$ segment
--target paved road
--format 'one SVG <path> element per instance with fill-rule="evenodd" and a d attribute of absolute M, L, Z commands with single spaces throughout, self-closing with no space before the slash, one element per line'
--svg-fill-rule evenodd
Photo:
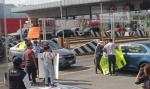
<path fill-rule="evenodd" d="M 77 64 L 72 66 L 71 68 L 65 69 L 61 69 L 60 74 L 60 79 L 56 81 L 59 82 L 61 84 L 73 86 L 78 87 L 85 89 L 138 89 L 141 87 L 134 84 L 134 81 L 136 74 L 135 72 L 124 71 L 120 71 L 118 72 L 118 76 L 105 76 L 101 74 L 95 74 L 94 70 L 93 59 L 93 55 L 90 55 L 86 56 L 81 56 L 77 57 Z M 1 71 L 3 71 L 5 70 L 4 67 L 0 66 L 1 69 L 0 73 L 0 77 L 3 73 Z M 44 80 L 40 79 L 42 80 L 38 80 L 38 82 L 42 85 L 40 86 L 44 86 L 45 85 L 41 82 Z M 0 83 L 1 86 L 0 89 L 8 89 L 6 88 L 2 87 L 2 83 Z M 0 78 L 0 82 L 1 81 L 4 79 Z"/>

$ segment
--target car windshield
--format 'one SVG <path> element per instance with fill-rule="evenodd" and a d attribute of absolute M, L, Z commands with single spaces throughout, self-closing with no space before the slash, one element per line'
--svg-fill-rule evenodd
<path fill-rule="evenodd" d="M 50 46 L 52 49 L 53 50 L 61 49 L 63 48 L 59 45 L 51 41 L 47 41 L 47 42 Z"/>
<path fill-rule="evenodd" d="M 86 32 L 87 32 L 91 29 L 89 28 L 87 28 L 83 31 Z"/>
<path fill-rule="evenodd" d="M 21 31 L 22 30 L 18 29 L 17 33 L 21 33 Z"/>

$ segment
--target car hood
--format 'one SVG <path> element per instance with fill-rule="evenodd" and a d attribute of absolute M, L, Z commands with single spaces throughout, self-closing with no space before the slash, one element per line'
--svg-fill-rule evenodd
<path fill-rule="evenodd" d="M 54 53 L 59 53 L 60 56 L 72 54 L 74 53 L 67 49 L 62 48 L 64 49 L 61 49 L 53 50 Z"/>

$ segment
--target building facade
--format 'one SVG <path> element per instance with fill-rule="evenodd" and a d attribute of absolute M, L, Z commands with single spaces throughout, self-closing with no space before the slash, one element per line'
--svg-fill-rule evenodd
<path fill-rule="evenodd" d="M 4 18 L 6 18 L 6 21 L 7 33 L 12 33 L 17 31 L 20 27 L 20 19 L 21 21 L 22 27 L 24 23 L 25 25 L 25 21 L 29 20 L 27 19 L 27 15 L 23 13 L 13 13 L 11 12 L 11 8 L 17 7 L 15 5 L 11 4 L 6 4 L 0 3 L 0 32 L 4 33 Z"/>

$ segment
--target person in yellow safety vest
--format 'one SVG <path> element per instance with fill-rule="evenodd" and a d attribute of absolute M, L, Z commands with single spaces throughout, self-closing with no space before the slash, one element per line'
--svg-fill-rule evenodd
<path fill-rule="evenodd" d="M 94 55 L 95 57 L 95 62 L 94 60 L 95 64 L 95 71 L 97 75 L 97 70 L 98 68 L 101 72 L 102 73 L 103 73 L 101 68 L 100 65 L 100 60 L 103 55 L 103 50 L 105 43 L 102 41 L 100 41 L 97 46 L 96 46 Z"/>

